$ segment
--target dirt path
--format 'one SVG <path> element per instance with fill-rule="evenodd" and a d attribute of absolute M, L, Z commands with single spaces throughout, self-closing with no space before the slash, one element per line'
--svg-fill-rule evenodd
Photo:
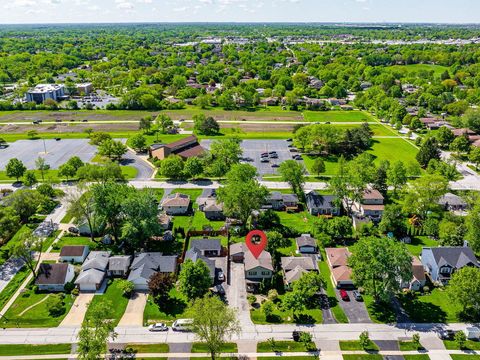
<path fill-rule="evenodd" d="M 50 296 L 52 294 L 49 294 L 41 300 L 34 304 L 28 307 L 21 312 L 18 316 L 20 317 L 22 316 L 31 309 L 42 303 L 47 300 Z"/>

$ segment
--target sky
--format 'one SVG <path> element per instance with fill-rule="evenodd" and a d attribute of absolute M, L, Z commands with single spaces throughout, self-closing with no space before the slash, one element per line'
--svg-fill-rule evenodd
<path fill-rule="evenodd" d="M 0 24 L 25 23 L 67 23 L 130 22 L 417 22 L 440 23 L 480 23 L 480 0 L 475 0 L 0 0 Z"/>

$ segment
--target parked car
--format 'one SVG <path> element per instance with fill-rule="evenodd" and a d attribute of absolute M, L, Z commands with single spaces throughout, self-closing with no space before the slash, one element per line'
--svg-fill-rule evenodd
<path fill-rule="evenodd" d="M 269 159 L 267 158 L 262 158 L 261 161 L 261 163 L 268 163 L 269 161 Z"/>
<path fill-rule="evenodd" d="M 332 123 L 328 121 L 326 122 L 324 123 L 326 124 L 330 124 Z"/>
<path fill-rule="evenodd" d="M 272 154 L 271 153 L 270 158 L 274 159 L 278 159 L 278 154 Z"/>
<path fill-rule="evenodd" d="M 290 142 L 294 141 L 293 140 L 292 138 L 289 138 L 285 141 Z"/>
<path fill-rule="evenodd" d="M 350 299 L 349 295 L 348 294 L 344 289 L 341 289 L 340 291 L 340 295 L 343 301 L 349 301 Z"/>
<path fill-rule="evenodd" d="M 439 330 L 437 333 L 438 337 L 443 340 L 453 340 L 456 332 L 452 330 L 446 329 L 442 330 Z"/>
<path fill-rule="evenodd" d="M 148 326 L 148 330 L 153 332 L 156 331 L 168 331 L 168 327 L 163 323 L 156 323 Z"/>
<path fill-rule="evenodd" d="M 261 153 L 261 157 L 268 157 L 269 156 L 268 152 L 263 152 L 265 153 Z"/>
<path fill-rule="evenodd" d="M 225 290 L 222 285 L 216 285 L 215 287 L 215 291 L 218 295 L 223 296 L 225 295 Z"/>
<path fill-rule="evenodd" d="M 354 290 L 352 293 L 353 296 L 356 301 L 363 301 L 363 299 L 359 291 L 358 290 Z"/>
<path fill-rule="evenodd" d="M 272 164 L 271 167 L 274 168 L 278 168 L 281 166 L 277 164 Z"/>
<path fill-rule="evenodd" d="M 73 227 L 69 227 L 68 230 L 70 233 L 77 234 L 79 233 L 79 229 L 75 227 L 71 226 Z"/>
<path fill-rule="evenodd" d="M 54 139 L 57 141 L 60 141 L 62 139 L 58 137 Z"/>
<path fill-rule="evenodd" d="M 295 148 L 292 148 L 288 150 L 293 153 L 293 152 L 297 152 L 299 151 Z"/>
<path fill-rule="evenodd" d="M 83 119 L 82 122 L 88 122 L 88 119 Z"/>
<path fill-rule="evenodd" d="M 177 319 L 172 325 L 172 330 L 177 331 L 191 331 L 193 326 L 193 319 Z"/>
<path fill-rule="evenodd" d="M 223 281 L 225 280 L 225 276 L 223 272 L 223 271 L 220 270 L 218 273 L 218 279 L 219 281 Z"/>

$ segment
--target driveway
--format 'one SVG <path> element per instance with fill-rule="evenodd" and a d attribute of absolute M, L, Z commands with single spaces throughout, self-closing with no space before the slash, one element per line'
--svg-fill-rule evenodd
<path fill-rule="evenodd" d="M 92 300 L 95 294 L 80 293 L 77 297 L 70 311 L 58 327 L 80 327 L 84 319 L 87 309 L 88 305 Z"/>
<path fill-rule="evenodd" d="M 143 326 L 143 315 L 147 300 L 147 293 L 139 293 L 135 292 L 131 297 L 126 308 L 125 312 L 119 322 L 118 326 L 120 327 L 139 326 Z"/>
<path fill-rule="evenodd" d="M 340 305 L 344 311 L 350 323 L 372 323 L 367 310 L 364 302 L 360 302 L 355 300 L 352 293 L 352 290 L 348 290 L 347 292 L 350 298 L 350 301 L 343 301 L 339 294 L 339 290 L 335 288 L 336 295 Z"/>
<path fill-rule="evenodd" d="M 122 159 L 121 164 L 126 165 L 133 166 L 137 170 L 137 174 L 135 178 L 137 180 L 146 180 L 151 179 L 153 175 L 155 170 L 153 166 L 148 164 L 148 162 L 138 155 L 133 151 L 129 149 Z"/>
<path fill-rule="evenodd" d="M 248 304 L 247 297 L 244 266 L 243 264 L 235 263 L 231 262 L 231 272 L 230 276 L 231 278 L 230 285 L 226 290 L 227 298 L 229 306 L 237 310 L 240 323 L 241 326 L 244 331 L 254 326 L 250 318 L 250 305 Z"/>

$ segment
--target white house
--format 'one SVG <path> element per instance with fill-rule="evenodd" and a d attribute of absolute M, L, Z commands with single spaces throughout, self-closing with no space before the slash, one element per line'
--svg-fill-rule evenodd
<path fill-rule="evenodd" d="M 69 245 L 62 247 L 60 253 L 59 260 L 63 262 L 78 263 L 83 263 L 89 253 L 89 247 L 81 245 Z"/>
<path fill-rule="evenodd" d="M 92 251 L 88 256 L 82 266 L 82 270 L 74 283 L 79 287 L 80 291 L 95 291 L 99 290 L 106 276 L 107 269 L 109 261 L 110 252 L 104 251 Z"/>

